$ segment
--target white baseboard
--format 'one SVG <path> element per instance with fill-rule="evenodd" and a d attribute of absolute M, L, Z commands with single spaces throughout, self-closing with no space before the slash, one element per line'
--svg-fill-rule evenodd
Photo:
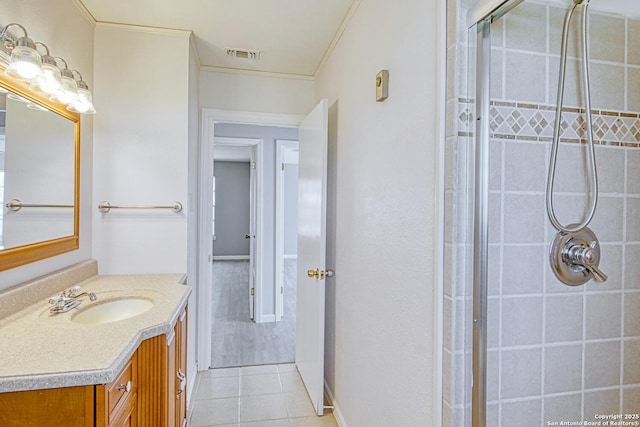
<path fill-rule="evenodd" d="M 295 254 L 285 255 L 287 254 L 283 255 L 283 259 L 297 259 L 297 254 Z"/>
<path fill-rule="evenodd" d="M 227 260 L 249 260 L 251 256 L 247 255 L 232 255 L 228 256 L 213 256 L 213 260 L 216 261 L 216 260 L 220 261 Z"/>
<path fill-rule="evenodd" d="M 325 379 L 324 384 L 324 390 L 326 398 L 331 404 L 333 407 L 333 414 L 339 427 L 348 427 L 347 424 L 342 415 L 339 407 Z"/>

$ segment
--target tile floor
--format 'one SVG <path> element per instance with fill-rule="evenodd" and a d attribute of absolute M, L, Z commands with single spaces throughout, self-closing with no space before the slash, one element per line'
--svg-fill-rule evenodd
<path fill-rule="evenodd" d="M 232 427 L 334 427 L 338 426 L 332 413 L 325 411 L 325 416 L 317 417 L 303 384 L 294 364 L 281 364 L 230 368 L 212 369 L 198 374 L 198 382 L 193 401 L 193 408 L 189 427 L 208 427 L 213 426 Z"/>

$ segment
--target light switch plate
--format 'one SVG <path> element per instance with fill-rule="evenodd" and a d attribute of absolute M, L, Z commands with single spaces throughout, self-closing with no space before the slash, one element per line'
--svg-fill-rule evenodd
<path fill-rule="evenodd" d="M 384 101 L 388 96 L 388 90 L 389 74 L 388 70 L 381 70 L 376 77 L 376 101 L 379 102 Z"/>

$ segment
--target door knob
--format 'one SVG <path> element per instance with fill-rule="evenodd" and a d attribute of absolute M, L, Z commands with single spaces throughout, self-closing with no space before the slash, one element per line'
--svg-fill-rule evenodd
<path fill-rule="evenodd" d="M 246 239 L 250 239 L 250 235 L 249 234 L 245 234 L 244 238 Z"/>
<path fill-rule="evenodd" d="M 307 274 L 309 278 L 314 278 L 318 279 L 323 280 L 327 277 L 332 277 L 335 275 L 334 274 L 333 270 L 327 269 L 329 270 L 318 270 L 320 269 L 313 270 L 311 269 L 307 271 Z"/>

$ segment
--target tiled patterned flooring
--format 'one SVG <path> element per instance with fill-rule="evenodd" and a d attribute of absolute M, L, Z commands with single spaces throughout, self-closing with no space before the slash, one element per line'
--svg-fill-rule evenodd
<path fill-rule="evenodd" d="M 268 365 L 233 368 L 212 369 L 198 374 L 199 383 L 192 402 L 193 408 L 190 423 L 190 427 L 208 427 L 213 426 L 232 427 L 338 427 L 333 414 L 326 410 L 323 417 L 316 416 L 301 379 L 293 363 L 280 365 Z"/>

